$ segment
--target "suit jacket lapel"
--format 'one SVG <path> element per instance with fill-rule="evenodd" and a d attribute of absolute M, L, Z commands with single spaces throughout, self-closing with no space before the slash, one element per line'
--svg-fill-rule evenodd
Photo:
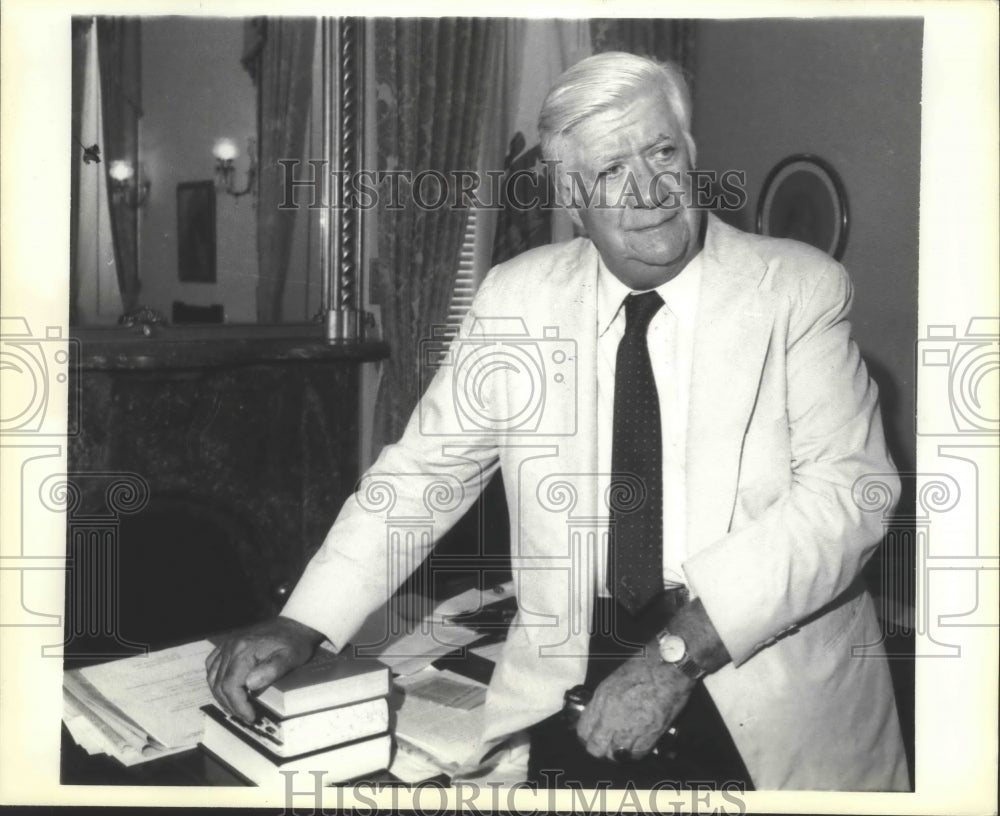
<path fill-rule="evenodd" d="M 543 486 L 559 481 L 568 485 L 575 496 L 571 506 L 557 512 L 524 509 L 535 527 L 533 532 L 550 538 L 552 551 L 559 553 L 576 551 L 570 579 L 557 587 L 554 582 L 546 598 L 537 599 L 536 610 L 562 615 L 569 609 L 571 631 L 575 633 L 561 648 L 585 655 L 585 636 L 590 623 L 595 579 L 593 558 L 584 557 L 585 548 L 599 545 L 598 533 L 603 531 L 605 511 L 597 477 L 597 290 L 598 258 L 596 248 L 588 241 L 579 241 L 579 252 L 569 254 L 563 264 L 551 272 L 545 281 L 546 291 L 525 294 L 541 309 L 531 328 L 532 335 L 552 327 L 559 328 L 558 348 L 575 358 L 575 386 L 572 390 L 546 393 L 545 427 L 560 429 L 560 435 L 541 434 L 530 441 L 553 446 L 557 451 L 554 458 L 546 461 L 553 480 L 544 482 Z M 557 343 L 542 343 L 548 381 L 565 368 L 563 364 L 552 366 L 551 352 Z M 538 501 L 533 488 L 528 504 L 534 509 Z M 586 666 L 580 661 L 579 672 Z"/>
<path fill-rule="evenodd" d="M 581 253 L 569 259 L 558 275 L 553 275 L 551 282 L 555 289 L 548 303 L 559 303 L 561 307 L 556 313 L 555 325 L 559 327 L 560 337 L 573 341 L 576 353 L 576 400 L 564 400 L 555 405 L 547 405 L 545 410 L 555 410 L 559 419 L 553 423 L 553 427 L 567 428 L 576 426 L 576 433 L 560 445 L 560 457 L 567 472 L 594 473 L 597 466 L 596 438 L 597 430 L 597 294 L 598 259 L 596 248 L 588 241 L 580 241 Z M 550 310 L 548 321 L 553 323 Z"/>
<path fill-rule="evenodd" d="M 583 537 L 594 532 L 596 545 L 600 546 L 599 530 L 603 530 L 603 503 L 598 491 L 597 422 L 597 289 L 598 264 L 596 248 L 588 241 L 583 243 L 585 250 L 566 270 L 567 281 L 562 298 L 567 305 L 567 313 L 563 316 L 561 334 L 575 341 L 577 357 L 577 383 L 575 404 L 565 403 L 558 407 L 568 421 L 570 411 L 574 414 L 576 434 L 560 441 L 559 469 L 566 474 L 574 474 L 578 499 L 568 523 Z M 585 654 L 585 636 L 588 631 L 593 611 L 593 590 L 596 579 L 593 558 L 585 558 L 574 568 L 568 601 L 571 615 L 570 627 L 578 654 Z M 583 671 L 586 665 L 581 661 L 577 669 Z M 583 549 L 583 538 L 578 543 Z"/>
<path fill-rule="evenodd" d="M 756 396 L 774 317 L 774 306 L 771 296 L 758 287 L 767 269 L 761 258 L 752 252 L 742 235 L 710 215 L 703 255 L 703 275 L 695 331 L 686 450 L 687 461 L 688 554 L 722 537 L 729 528 L 735 501 L 743 439 Z"/>

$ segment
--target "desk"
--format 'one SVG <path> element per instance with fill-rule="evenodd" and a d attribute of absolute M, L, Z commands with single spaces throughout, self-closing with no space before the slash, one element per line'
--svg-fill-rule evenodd
<path fill-rule="evenodd" d="M 64 785 L 134 786 L 246 786 L 245 782 L 209 753 L 199 747 L 131 767 L 126 767 L 108 755 L 90 755 L 74 742 L 65 725 L 61 726 L 61 743 L 60 782 Z"/>
<path fill-rule="evenodd" d="M 210 753 L 199 746 L 189 750 L 130 767 L 126 767 L 108 755 L 90 756 L 75 742 L 63 724 L 61 736 L 61 763 L 60 782 L 64 785 L 201 787 L 247 787 L 248 783 Z M 365 778 L 365 782 L 384 785 L 403 784 L 391 774 L 385 771 Z M 433 779 L 446 785 L 449 779 L 442 775 Z"/>
<path fill-rule="evenodd" d="M 64 785 L 135 786 L 248 786 L 245 781 L 225 764 L 200 746 L 195 748 L 128 767 L 107 755 L 90 755 L 74 741 L 66 726 L 61 726 L 61 742 L 60 781 Z M 468 651 L 457 650 L 436 660 L 433 666 L 452 670 L 488 684 L 493 668 L 493 663 Z M 403 784 L 395 777 L 386 771 L 365 777 L 363 781 L 381 784 Z M 478 644 L 500 638 L 495 634 L 481 639 Z M 434 779 L 447 784 L 448 778 L 443 775 Z"/>

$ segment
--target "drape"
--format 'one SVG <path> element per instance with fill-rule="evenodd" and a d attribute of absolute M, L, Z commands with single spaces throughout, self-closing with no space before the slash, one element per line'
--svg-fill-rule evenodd
<path fill-rule="evenodd" d="M 694 20 L 663 18 L 613 18 L 613 19 L 591 19 L 591 36 L 594 54 L 610 51 L 624 51 L 653 58 L 659 61 L 671 60 L 680 66 L 689 80 L 694 66 Z"/>
<path fill-rule="evenodd" d="M 97 22 L 98 48 L 104 144 L 103 159 L 109 197 L 112 237 L 119 289 L 125 314 L 137 308 L 140 287 L 138 261 L 137 211 L 125 198 L 114 199 L 109 173 L 112 162 L 119 159 L 129 162 L 137 178 L 139 172 L 138 151 L 138 124 L 142 114 L 141 97 L 140 21 L 138 17 L 98 17 Z"/>
<path fill-rule="evenodd" d="M 79 273 L 77 255 L 79 228 L 80 196 L 80 175 L 82 158 L 81 126 L 88 38 L 93 22 L 93 17 L 73 17 L 71 24 L 72 35 L 71 64 L 71 136 L 72 140 L 71 179 L 70 263 L 70 325 L 76 325 L 78 320 Z"/>
<path fill-rule="evenodd" d="M 282 197 L 280 159 L 303 159 L 304 147 L 312 90 L 312 73 L 316 20 L 312 18 L 256 18 L 248 23 L 243 63 L 257 84 L 259 152 L 257 219 L 257 247 L 260 270 L 256 293 L 258 323 L 280 322 L 282 315 L 282 306 L 297 209 L 278 210 Z"/>
<path fill-rule="evenodd" d="M 382 19 L 375 22 L 375 79 L 377 91 L 378 170 L 437 171 L 448 177 L 453 170 L 475 170 L 490 73 L 491 49 L 498 45 L 498 21 L 480 18 Z M 433 325 L 444 323 L 456 273 L 467 212 L 445 206 L 432 209 L 420 209 L 409 197 L 398 210 L 389 209 L 388 195 L 379 195 L 378 262 L 373 272 L 372 299 L 380 306 L 384 336 L 393 353 L 383 365 L 374 418 L 374 450 L 398 438 L 420 395 L 419 343 L 430 336 Z M 426 199 L 434 199 L 428 183 Z"/>
<path fill-rule="evenodd" d="M 572 226 L 565 214 L 551 208 L 552 192 L 552 180 L 541 160 L 537 126 L 538 114 L 549 88 L 566 69 L 592 53 L 589 26 L 585 20 L 543 19 L 506 21 L 512 48 L 503 82 L 507 86 L 500 118 L 500 130 L 504 139 L 501 155 L 506 178 L 521 178 L 513 192 L 516 202 L 503 201 L 502 209 L 488 213 L 495 218 L 491 264 L 499 264 L 531 248 L 571 237 Z M 537 175 L 536 184 L 529 183 L 523 172 L 533 170 Z M 533 200 L 534 206 L 524 206 Z"/>

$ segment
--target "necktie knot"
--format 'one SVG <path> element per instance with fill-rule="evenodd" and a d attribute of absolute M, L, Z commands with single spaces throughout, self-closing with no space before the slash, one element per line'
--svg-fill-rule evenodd
<path fill-rule="evenodd" d="M 626 334 L 644 336 L 653 317 L 665 303 L 657 291 L 653 290 L 637 295 L 629 295 L 625 301 L 626 325 Z"/>

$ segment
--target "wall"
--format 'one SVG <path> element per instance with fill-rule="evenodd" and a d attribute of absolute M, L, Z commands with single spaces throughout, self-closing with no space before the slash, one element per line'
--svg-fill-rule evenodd
<path fill-rule="evenodd" d="M 921 20 L 776 20 L 699 21 L 695 86 L 694 129 L 702 169 L 745 169 L 749 196 L 745 209 L 725 216 L 733 225 L 753 231 L 758 196 L 768 171 L 781 159 L 796 152 L 815 153 L 830 162 L 841 176 L 848 194 L 850 217 L 848 244 L 842 259 L 856 287 L 852 320 L 855 336 L 881 389 L 890 447 L 901 470 L 914 467 L 914 344 L 917 333 L 917 289 L 922 27 Z"/>
<path fill-rule="evenodd" d="M 217 284 L 179 282 L 178 273 L 176 185 L 181 182 L 211 180 L 214 172 L 213 144 L 217 137 L 234 138 L 242 153 L 236 161 L 238 186 L 244 183 L 247 164 L 246 138 L 256 135 L 256 92 L 250 77 L 240 63 L 243 46 L 243 23 L 242 19 L 165 17 L 142 20 L 142 53 L 143 115 L 140 126 L 140 159 L 152 182 L 150 197 L 140 213 L 140 273 L 142 284 L 140 302 L 158 309 L 169 318 L 173 299 L 197 305 L 224 303 L 227 323 L 256 321 L 255 289 L 258 275 L 256 248 L 256 216 L 251 195 L 239 199 L 219 193 L 216 203 L 217 237 Z"/>

